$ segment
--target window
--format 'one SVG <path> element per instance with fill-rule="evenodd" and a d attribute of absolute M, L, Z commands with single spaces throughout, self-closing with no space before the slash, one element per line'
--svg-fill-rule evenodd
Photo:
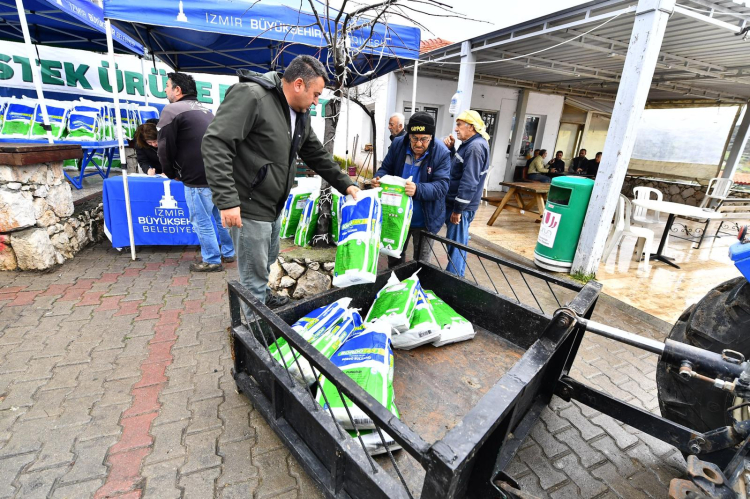
<path fill-rule="evenodd" d="M 416 108 L 416 112 L 426 112 L 432 116 L 437 126 L 438 122 L 438 107 L 434 106 L 425 105 L 417 103 Z M 407 123 L 412 113 L 411 104 L 404 104 L 403 111 L 404 116 Z"/>
<path fill-rule="evenodd" d="M 491 149 L 493 141 L 497 118 L 497 112 L 490 111 L 478 110 L 480 116 L 485 124 L 486 131 L 489 136 L 488 142 Z"/>

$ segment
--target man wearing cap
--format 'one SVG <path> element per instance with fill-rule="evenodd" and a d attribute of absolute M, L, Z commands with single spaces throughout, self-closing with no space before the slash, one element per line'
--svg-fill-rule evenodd
<path fill-rule="evenodd" d="M 446 202 L 446 212 L 447 238 L 464 245 L 468 245 L 469 235 L 469 226 L 474 217 L 481 198 L 490 160 L 488 140 L 489 136 L 485 130 L 485 125 L 477 111 L 467 110 L 457 116 L 455 129 L 456 139 L 451 134 L 443 140 L 450 150 L 452 158 L 449 187 Z M 466 252 L 454 247 L 448 247 L 449 263 L 446 270 L 460 276 L 464 275 L 466 264 Z M 455 147 L 455 139 L 462 141 L 457 151 Z"/>
<path fill-rule="evenodd" d="M 391 147 L 372 181 L 372 187 L 380 187 L 380 177 L 387 175 L 393 175 L 412 180 L 406 183 L 406 194 L 413 198 L 413 215 L 401 259 L 388 256 L 389 268 L 405 261 L 406 248 L 411 238 L 414 258 L 429 262 L 431 255 L 432 240 L 424 240 L 420 246 L 420 231 L 425 230 L 435 235 L 443 225 L 445 213 L 445 199 L 450 177 L 450 154 L 442 143 L 434 140 L 435 124 L 433 117 L 426 112 L 417 112 L 410 117 L 406 130 L 407 135 L 394 138 Z M 421 247 L 421 252 L 416 251 Z"/>

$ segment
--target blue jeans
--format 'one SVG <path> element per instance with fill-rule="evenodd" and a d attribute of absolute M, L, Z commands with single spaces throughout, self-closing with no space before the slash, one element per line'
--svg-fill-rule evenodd
<path fill-rule="evenodd" d="M 271 291 L 268 285 L 270 267 L 278 258 L 280 246 L 279 238 L 281 222 L 281 216 L 274 222 L 257 221 L 242 217 L 242 227 L 232 227 L 230 231 L 236 247 L 240 283 L 250 291 L 261 303 L 265 303 L 265 298 Z M 249 308 L 243 303 L 243 308 L 247 318 L 251 315 Z"/>
<path fill-rule="evenodd" d="M 464 245 L 468 245 L 469 237 L 469 227 L 475 215 L 475 211 L 463 211 L 459 224 L 453 224 L 450 220 L 452 212 L 447 209 L 446 216 L 446 223 L 447 229 L 446 234 L 446 238 L 457 242 Z M 452 246 L 448 246 L 448 252 L 449 262 L 446 271 L 457 275 L 463 277 L 466 265 L 466 252 L 457 248 Z"/>
<path fill-rule="evenodd" d="M 219 210 L 213 204 L 211 190 L 207 187 L 194 187 L 184 186 L 185 197 L 189 212 L 190 221 L 198 237 L 203 261 L 210 264 L 216 264 L 221 263 L 221 256 L 230 257 L 235 255 L 234 246 L 229 231 L 222 226 Z M 211 219 L 215 220 L 218 231 L 218 238 Z"/>
<path fill-rule="evenodd" d="M 550 177 L 543 174 L 535 173 L 531 174 L 528 174 L 527 177 L 530 180 L 544 183 L 548 183 L 552 182 Z"/>

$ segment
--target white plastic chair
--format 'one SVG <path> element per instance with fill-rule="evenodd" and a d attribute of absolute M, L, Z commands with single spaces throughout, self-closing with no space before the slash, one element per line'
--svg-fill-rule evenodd
<path fill-rule="evenodd" d="M 658 211 L 652 210 L 634 205 L 632 215 L 632 221 L 644 224 L 654 224 L 660 222 L 660 212 Z M 636 200 L 652 200 L 652 193 L 657 201 L 663 201 L 663 195 L 660 190 L 648 187 L 640 186 L 633 189 L 634 196 Z"/>
<path fill-rule="evenodd" d="M 495 165 L 491 165 L 488 170 L 485 178 L 482 197 L 486 198 L 488 194 L 488 186 L 490 175 L 495 167 Z M 489 203 L 485 200 L 483 202 L 485 207 Z"/>
<path fill-rule="evenodd" d="M 606 261 L 613 250 L 621 244 L 623 237 L 628 236 L 633 236 L 638 238 L 635 250 L 636 256 L 639 262 L 642 254 L 644 256 L 645 266 L 649 266 L 650 250 L 654 237 L 654 233 L 651 229 L 631 226 L 630 222 L 631 218 L 632 205 L 630 201 L 627 197 L 620 194 L 615 214 L 614 224 L 606 245 L 603 259 Z"/>
<path fill-rule="evenodd" d="M 734 183 L 732 179 L 722 178 L 712 178 L 709 183 L 706 194 L 700 205 L 701 208 L 711 207 L 710 206 L 711 201 L 715 199 L 720 201 L 720 205 L 727 197 Z"/>

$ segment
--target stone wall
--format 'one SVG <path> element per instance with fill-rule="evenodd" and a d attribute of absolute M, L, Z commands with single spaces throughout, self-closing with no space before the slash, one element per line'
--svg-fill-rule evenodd
<path fill-rule="evenodd" d="M 0 165 L 0 270 L 42 270 L 64 262 L 92 241 L 100 240 L 102 236 L 103 210 L 101 203 L 83 205 L 77 209 L 72 202 L 71 187 L 63 175 L 62 161 L 20 167 Z"/>
<path fill-rule="evenodd" d="M 334 266 L 334 262 L 326 261 L 317 261 L 307 258 L 301 259 L 297 258 L 291 259 L 280 256 L 275 263 L 271 265 L 269 277 L 269 286 L 280 295 L 290 297 L 294 299 L 302 299 L 319 294 L 331 288 L 331 284 Z"/>
<path fill-rule="evenodd" d="M 635 177 L 627 176 L 624 181 L 621 193 L 626 196 L 632 199 L 634 197 L 633 188 L 639 186 L 652 187 L 662 192 L 664 201 L 668 201 L 686 204 L 692 206 L 699 206 L 704 197 L 706 192 L 707 186 L 701 185 L 696 182 L 659 180 L 646 177 Z M 730 197 L 745 198 L 750 198 L 750 192 L 733 191 Z"/>

